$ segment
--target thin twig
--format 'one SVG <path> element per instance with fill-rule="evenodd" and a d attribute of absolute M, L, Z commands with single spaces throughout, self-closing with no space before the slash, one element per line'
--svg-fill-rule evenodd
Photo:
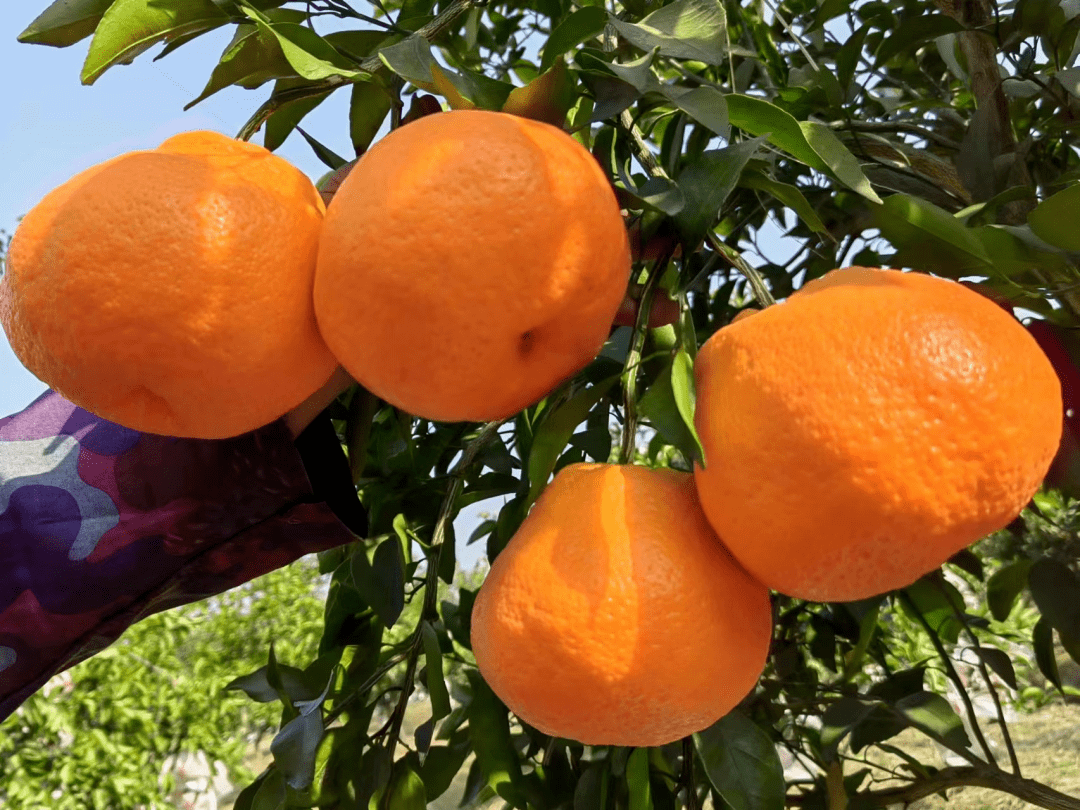
<path fill-rule="evenodd" d="M 957 687 L 972 729 L 978 741 L 986 756 L 986 761 L 997 767 L 996 760 L 989 745 L 982 732 L 972 703 L 965 687 L 938 635 L 931 626 L 906 591 L 901 591 L 900 596 L 908 605 L 912 612 L 928 634 L 934 647 L 946 668 L 947 674 Z"/>

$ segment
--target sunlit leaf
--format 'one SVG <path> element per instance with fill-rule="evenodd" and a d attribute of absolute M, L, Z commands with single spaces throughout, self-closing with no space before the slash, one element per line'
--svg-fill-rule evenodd
<path fill-rule="evenodd" d="M 57 47 L 67 47 L 92 34 L 108 8 L 113 4 L 113 0 L 55 0 L 18 35 L 18 41 L 24 43 L 42 44 Z"/>

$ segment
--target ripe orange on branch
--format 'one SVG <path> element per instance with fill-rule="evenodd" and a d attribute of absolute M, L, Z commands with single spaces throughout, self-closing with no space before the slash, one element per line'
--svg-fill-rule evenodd
<path fill-rule="evenodd" d="M 296 168 L 261 147 L 211 132 L 192 132 L 171 137 L 156 149 L 125 154 L 88 169 L 51 192 L 23 219 L 12 240 L 6 272 L 0 281 L 0 319 L 16 355 L 33 373 L 69 400 L 107 419 L 141 431 L 184 437 L 221 438 L 237 435 L 273 421 L 311 395 L 328 379 L 337 364 L 318 333 L 311 296 L 323 205 L 312 182 Z"/>
<path fill-rule="evenodd" d="M 1025 329 L 999 306 L 957 283 L 917 273 L 854 267 L 836 271 L 809 283 L 784 302 L 724 327 L 705 343 L 696 360 L 696 424 L 706 455 L 707 468 L 694 471 L 700 498 L 710 522 L 737 559 L 766 585 L 788 595 L 818 601 L 851 601 L 907 586 L 971 543 L 1011 522 L 1035 493 L 1058 447 L 1062 422 L 1061 388 L 1051 364 Z"/>
<path fill-rule="evenodd" d="M 772 618 L 768 590 L 737 565 L 709 526 L 699 506 L 691 474 L 665 469 L 599 464 L 574 464 L 563 468 L 549 484 L 514 537 L 495 560 L 474 604 L 470 637 L 479 670 L 492 689 L 519 717 L 545 733 L 593 745 L 653 746 L 665 744 L 712 725 L 749 694 L 763 670 L 771 638 Z"/>
<path fill-rule="evenodd" d="M 425 116 L 391 133 L 365 153 L 348 175 L 328 208 L 320 245 L 314 295 L 319 326 L 328 345 L 351 376 L 380 397 L 414 415 L 442 421 L 487 420 L 507 417 L 530 405 L 590 362 L 602 347 L 626 290 L 630 268 L 629 247 L 619 208 L 607 178 L 587 150 L 559 128 L 499 112 L 455 111 Z"/>

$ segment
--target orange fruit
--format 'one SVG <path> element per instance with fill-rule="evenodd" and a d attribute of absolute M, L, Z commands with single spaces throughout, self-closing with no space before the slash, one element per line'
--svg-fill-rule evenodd
<path fill-rule="evenodd" d="M 16 355 L 33 373 L 69 400 L 107 419 L 141 431 L 183 437 L 222 438 L 240 434 L 275 420 L 308 397 L 328 379 L 337 364 L 318 333 L 311 296 L 323 204 L 311 181 L 296 168 L 261 147 L 211 132 L 192 132 L 171 137 L 156 149 L 125 154 L 86 170 L 51 192 L 24 217 L 12 240 L 6 273 L 0 281 L 0 319 Z"/>
<path fill-rule="evenodd" d="M 722 328 L 705 343 L 696 360 L 696 425 L 705 451 L 707 468 L 694 471 L 703 509 L 725 544 L 748 571 L 774 590 L 807 600 L 842 601 L 864 598 L 908 585 L 969 544 L 1010 522 L 1035 493 L 1057 449 L 1062 425 L 1061 389 L 1051 364 L 1025 329 L 998 305 L 954 282 L 916 273 L 855 267 L 833 272 L 804 286 L 785 302 Z"/>
<path fill-rule="evenodd" d="M 471 642 L 480 672 L 493 690 L 521 719 L 545 733 L 591 745 L 655 746 L 665 744 L 702 729 L 721 718 L 751 691 L 764 668 L 771 638 L 772 619 L 769 592 L 734 562 L 706 521 L 697 500 L 692 475 L 672 470 L 601 464 L 573 464 L 562 469 L 544 491 L 522 525 L 495 561 L 477 596 L 472 614 Z"/>
<path fill-rule="evenodd" d="M 431 114 L 392 132 L 362 156 L 329 205 L 320 244 L 315 285 L 315 308 L 324 339 L 349 374 L 378 396 L 414 415 L 440 421 L 479 421 L 505 418 L 528 406 L 589 363 L 602 347 L 627 287 L 630 265 L 628 242 L 612 187 L 591 154 L 564 132 L 547 124 L 502 113 L 472 110 Z"/>

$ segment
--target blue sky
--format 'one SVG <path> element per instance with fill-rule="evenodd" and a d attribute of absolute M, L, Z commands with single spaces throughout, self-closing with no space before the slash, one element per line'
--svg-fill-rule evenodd
<path fill-rule="evenodd" d="M 111 68 L 93 86 L 83 86 L 78 78 L 90 39 L 64 49 L 17 43 L 16 37 L 48 4 L 47 0 L 33 0 L 23 3 L 4 3 L 0 15 L 0 75 L 6 75 L 4 124 L 0 125 L 0 155 L 4 155 L 0 179 L 0 228 L 11 234 L 18 220 L 49 191 L 86 168 L 127 151 L 151 148 L 177 132 L 206 129 L 234 135 L 268 95 L 271 85 L 252 91 L 230 87 L 186 112 L 182 108 L 199 94 L 234 30 L 231 26 L 204 35 L 157 62 L 152 61 L 157 49 L 141 56 L 131 65 Z M 304 129 L 342 156 L 353 156 L 348 136 L 348 91 L 332 95 L 305 119 Z M 0 416 L 20 410 L 46 388 L 15 359 L 0 330 Z M 278 152 L 315 180 L 327 170 L 300 135 L 294 133 Z"/>

